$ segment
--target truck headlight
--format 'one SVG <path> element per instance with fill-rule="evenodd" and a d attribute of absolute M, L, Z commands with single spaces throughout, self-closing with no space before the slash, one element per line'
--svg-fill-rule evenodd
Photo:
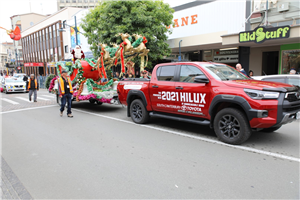
<path fill-rule="evenodd" d="M 258 100 L 265 99 L 278 99 L 279 95 L 279 92 L 273 92 L 257 90 L 248 89 L 244 89 L 244 91 L 250 98 Z"/>

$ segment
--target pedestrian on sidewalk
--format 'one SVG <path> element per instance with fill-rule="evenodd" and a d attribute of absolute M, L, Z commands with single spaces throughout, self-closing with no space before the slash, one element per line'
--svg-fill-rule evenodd
<path fill-rule="evenodd" d="M 66 102 L 68 103 L 67 106 L 67 116 L 72 118 L 73 116 L 71 110 L 73 89 L 72 86 L 70 79 L 67 75 L 67 71 L 63 70 L 61 74 L 61 76 L 58 80 L 59 86 L 59 95 L 61 98 L 61 103 L 60 114 L 61 118 L 63 116 L 63 112 L 65 108 Z"/>
<path fill-rule="evenodd" d="M 39 91 L 39 85 L 37 80 L 34 75 L 35 74 L 31 74 L 30 76 L 30 80 L 29 78 L 28 81 L 27 91 L 29 91 L 29 100 L 30 102 L 32 98 L 32 94 L 34 94 L 34 102 L 37 102 L 37 91 Z"/>
<path fill-rule="evenodd" d="M 244 75 L 248 77 L 248 76 L 245 70 L 243 69 L 241 64 L 239 62 L 236 66 L 237 71 L 239 71 L 244 74 Z"/>

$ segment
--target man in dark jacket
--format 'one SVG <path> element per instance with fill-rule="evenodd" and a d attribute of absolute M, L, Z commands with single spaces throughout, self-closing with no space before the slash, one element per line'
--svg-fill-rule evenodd
<path fill-rule="evenodd" d="M 30 80 L 29 78 L 28 81 L 27 91 L 29 91 L 29 101 L 31 101 L 32 94 L 34 94 L 34 102 L 37 102 L 37 92 L 39 89 L 39 85 L 37 80 L 34 75 L 35 74 L 31 74 L 30 76 Z"/>

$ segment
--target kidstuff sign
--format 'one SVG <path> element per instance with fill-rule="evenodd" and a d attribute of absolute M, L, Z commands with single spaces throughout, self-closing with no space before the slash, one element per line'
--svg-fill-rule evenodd
<path fill-rule="evenodd" d="M 252 31 L 240 32 L 239 35 L 239 41 L 240 43 L 249 42 L 262 43 L 266 40 L 281 39 L 285 38 L 289 38 L 290 34 L 290 26 L 283 26 L 281 27 L 266 28 L 264 27 L 258 27 Z"/>

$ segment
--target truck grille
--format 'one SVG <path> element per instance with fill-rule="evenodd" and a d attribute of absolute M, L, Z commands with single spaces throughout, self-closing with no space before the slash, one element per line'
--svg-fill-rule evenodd
<path fill-rule="evenodd" d="M 286 93 L 285 98 L 287 101 L 292 102 L 299 101 L 300 100 L 300 96 L 299 92 L 289 92 L 291 93 Z"/>

